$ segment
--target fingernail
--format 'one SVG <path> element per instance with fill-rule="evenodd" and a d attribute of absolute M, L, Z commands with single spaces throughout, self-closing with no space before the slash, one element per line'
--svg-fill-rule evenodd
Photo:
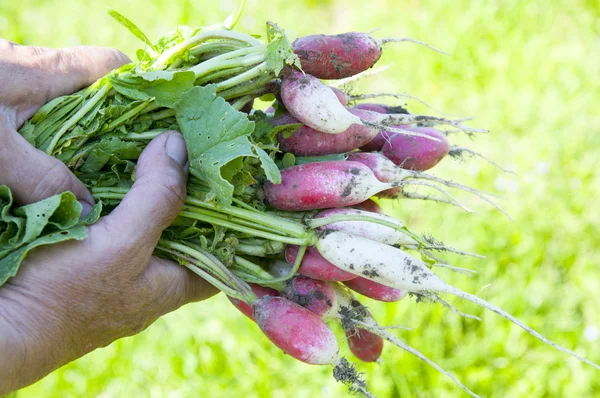
<path fill-rule="evenodd" d="M 175 132 L 169 135 L 166 142 L 165 146 L 168 156 L 175 160 L 183 168 L 187 162 L 187 150 L 183 136 L 179 133 Z"/>
<path fill-rule="evenodd" d="M 88 215 L 91 211 L 93 207 L 92 205 L 85 201 L 79 201 L 79 202 L 82 206 L 81 218 L 82 218 Z"/>

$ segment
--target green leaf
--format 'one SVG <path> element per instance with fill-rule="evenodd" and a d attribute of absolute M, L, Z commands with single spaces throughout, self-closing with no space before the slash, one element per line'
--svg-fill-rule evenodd
<path fill-rule="evenodd" d="M 194 72 L 190 71 L 155 71 L 138 73 L 134 71 L 130 71 L 122 73 L 116 73 L 109 75 L 110 82 L 115 90 L 126 97 L 139 100 L 147 100 L 153 98 L 159 105 L 170 108 L 178 101 L 182 94 L 192 88 L 196 78 Z"/>
<path fill-rule="evenodd" d="M 20 243 L 27 243 L 31 242 L 40 235 L 45 228 L 50 224 L 60 230 L 65 230 L 77 225 L 82 208 L 81 204 L 77 200 L 75 196 L 70 192 L 65 192 L 19 208 L 14 211 L 15 216 L 23 217 L 26 221 L 24 233 L 20 240 Z"/>
<path fill-rule="evenodd" d="M 135 36 L 151 48 L 156 52 L 158 52 L 158 50 L 143 32 L 140 28 L 137 27 L 134 23 L 124 16 L 115 10 L 110 8 L 109 7 L 107 11 L 110 16 L 127 29 Z"/>
<path fill-rule="evenodd" d="M 271 22 L 267 22 L 267 36 L 268 42 L 266 59 L 267 65 L 277 76 L 286 65 L 295 66 L 296 68 L 301 70 L 301 65 L 300 60 L 294 52 L 291 44 L 287 38 L 284 31 L 275 24 Z"/>
<path fill-rule="evenodd" d="M 99 219 L 102 213 L 103 207 L 103 203 L 101 202 L 97 202 L 93 207 L 89 214 L 85 216 L 85 217 L 81 219 L 81 224 L 85 226 L 91 225 L 96 223 Z"/>
<path fill-rule="evenodd" d="M 60 231 L 56 231 L 40 237 L 27 245 L 20 248 L 1 258 L 0 259 L 0 286 L 6 282 L 11 277 L 15 276 L 22 262 L 30 251 L 35 248 L 40 246 L 54 244 L 70 240 L 83 240 L 86 236 L 86 230 L 84 226 L 80 225 L 77 225 L 69 229 Z"/>
<path fill-rule="evenodd" d="M 39 246 L 60 242 L 72 239 L 84 239 L 86 235 L 85 227 L 79 223 L 82 207 L 72 192 L 65 192 L 25 206 L 17 207 L 13 201 L 10 189 L 6 186 L 0 186 L 0 286 L 9 278 L 15 276 L 21 263 L 29 251 Z"/>
<path fill-rule="evenodd" d="M 272 181 L 277 183 L 280 179 L 279 171 L 271 158 L 260 148 L 249 140 L 250 136 L 254 130 L 254 123 L 248 120 L 247 115 L 234 109 L 222 98 L 216 96 L 215 85 L 201 87 L 195 87 L 184 94 L 175 106 L 177 120 L 186 141 L 188 149 L 190 173 L 206 183 L 219 201 L 224 204 L 230 204 L 233 196 L 234 187 L 222 174 L 222 169 L 226 166 L 225 171 L 227 176 L 232 177 L 235 173 L 237 163 L 227 165 L 231 162 L 241 157 L 254 157 L 259 158 L 266 175 Z"/>
<path fill-rule="evenodd" d="M 128 141 L 123 141 L 115 137 L 108 137 L 95 144 L 93 149 L 90 152 L 81 168 L 82 173 L 92 173 L 100 171 L 105 166 L 108 164 L 125 164 L 129 161 L 138 159 L 142 151 L 136 142 Z"/>

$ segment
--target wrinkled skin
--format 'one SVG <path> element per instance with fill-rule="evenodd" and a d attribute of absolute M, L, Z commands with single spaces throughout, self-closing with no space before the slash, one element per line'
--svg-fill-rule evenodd
<path fill-rule="evenodd" d="M 162 232 L 174 219 L 182 207 L 185 194 L 187 152 L 182 136 L 176 132 L 166 132 L 153 140 L 139 159 L 136 183 L 117 209 L 88 228 L 88 237 L 82 241 L 72 241 L 33 250 L 26 259 L 17 275 L 0 288 L 0 396 L 35 382 L 57 368 L 117 339 L 140 332 L 162 315 L 174 310 L 187 302 L 204 299 L 215 293 L 214 288 L 182 267 L 169 261 L 152 256 L 153 250 Z M 56 97 L 75 92 L 129 60 L 121 53 L 110 49 L 83 47 L 57 50 L 18 46 L 6 41 L 0 41 L 0 86 L 2 90 L 0 101 L 0 184 L 6 184 L 12 189 L 17 203 L 25 205 L 67 190 L 72 191 L 88 212 L 94 201 L 90 193 L 62 163 L 31 146 L 17 133 L 17 129 L 45 103 Z"/>

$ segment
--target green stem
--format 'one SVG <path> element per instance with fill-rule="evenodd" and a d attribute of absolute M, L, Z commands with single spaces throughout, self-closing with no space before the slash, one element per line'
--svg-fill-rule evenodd
<path fill-rule="evenodd" d="M 282 232 L 277 229 L 269 227 L 250 221 L 242 219 L 237 218 L 230 215 L 215 211 L 204 209 L 200 209 L 196 207 L 192 206 L 184 206 L 184 211 L 192 212 L 197 214 L 202 215 L 218 218 L 225 221 L 235 222 L 237 224 L 248 227 L 262 230 L 271 233 L 279 234 Z"/>
<path fill-rule="evenodd" d="M 204 279 L 219 290 L 223 291 L 226 295 L 241 299 L 238 292 L 203 269 L 206 266 L 197 259 L 191 256 L 183 254 L 173 250 L 159 246 L 155 249 L 169 255 L 172 259 L 176 260 L 181 264 Z"/>
<path fill-rule="evenodd" d="M 110 123 L 102 129 L 100 133 L 112 130 L 124 123 L 134 118 L 138 114 L 151 104 L 152 99 L 151 99 L 144 102 L 132 109 L 122 115 Z"/>
<path fill-rule="evenodd" d="M 129 133 L 125 135 L 119 137 L 120 139 L 125 140 L 151 140 L 161 134 L 168 130 L 165 128 L 161 129 L 155 129 L 140 133 Z"/>
<path fill-rule="evenodd" d="M 237 291 L 242 297 L 235 297 L 251 305 L 257 298 L 250 287 L 243 281 L 238 278 L 224 265 L 215 257 L 211 254 L 200 249 L 193 249 L 183 244 L 162 239 L 161 238 L 161 243 L 169 248 L 185 253 L 199 260 L 204 265 L 208 265 L 210 270 L 221 276 L 226 280 L 223 281 L 231 284 L 233 289 Z"/>
<path fill-rule="evenodd" d="M 213 52 L 218 51 L 225 51 L 230 52 L 238 50 L 247 47 L 241 43 L 236 41 L 224 42 L 226 41 L 220 41 L 218 42 L 213 42 L 198 46 L 190 50 L 190 54 L 193 56 L 199 56 Z"/>
<path fill-rule="evenodd" d="M 210 83 L 220 79 L 230 78 L 228 77 L 234 76 L 247 70 L 247 67 L 238 67 L 230 68 L 203 75 L 204 76 L 196 80 L 194 84 L 202 86 Z"/>
<path fill-rule="evenodd" d="M 265 214 L 254 209 L 250 210 L 229 206 L 217 206 L 206 203 L 198 199 L 188 196 L 185 201 L 187 205 L 198 207 L 211 210 L 217 213 L 230 215 L 280 232 L 292 236 L 290 237 L 284 237 L 277 234 L 277 239 L 272 239 L 280 242 L 292 244 L 305 245 L 303 244 L 313 245 L 316 239 L 314 233 L 310 232 L 302 224 L 279 217 Z M 111 199 L 122 199 L 129 189 L 127 188 L 109 187 L 105 188 L 101 187 L 96 187 L 92 189 L 93 197 Z M 205 221 L 198 215 L 194 215 L 194 219 Z M 231 223 L 225 220 L 220 220 L 220 225 L 227 227 L 222 222 Z M 268 237 L 262 236 L 267 239 L 271 239 L 274 235 L 270 233 Z M 247 233 L 249 230 L 239 231 Z M 197 212 L 200 209 L 193 209 Z M 256 231 L 251 231 L 252 234 Z"/>
<path fill-rule="evenodd" d="M 182 211 L 179 215 L 185 217 L 217 225 L 253 236 L 259 237 L 284 243 L 298 245 L 304 245 L 308 244 L 308 238 L 294 238 L 275 234 L 247 227 L 218 218 L 200 214 L 193 212 Z"/>
<path fill-rule="evenodd" d="M 235 250 L 236 254 L 238 253 L 260 257 L 265 257 L 269 255 L 280 254 L 286 249 L 283 243 L 279 242 L 264 241 L 264 244 L 250 244 L 240 243 L 235 246 Z"/>
<path fill-rule="evenodd" d="M 251 96 L 245 96 L 237 99 L 232 103 L 231 102 L 231 106 L 235 109 L 239 111 L 247 104 L 251 101 L 252 101 L 253 97 Z"/>
<path fill-rule="evenodd" d="M 221 70 L 242 67 L 250 67 L 254 65 L 259 64 L 264 61 L 264 53 L 250 54 L 240 57 L 232 58 L 231 54 L 237 52 L 235 51 L 228 53 L 213 58 L 190 68 L 190 71 L 194 72 L 197 79 L 205 76 L 210 73 Z M 243 49 L 239 52 L 246 50 L 247 49 Z"/>
<path fill-rule="evenodd" d="M 297 255 L 295 262 L 290 272 L 285 276 L 278 278 L 274 278 L 266 281 L 259 279 L 244 279 L 248 282 L 251 283 L 266 284 L 264 283 L 272 284 L 286 281 L 292 278 L 297 272 L 300 267 L 305 254 L 307 249 L 306 245 L 300 246 Z"/>
<path fill-rule="evenodd" d="M 208 208 L 217 211 L 222 212 L 263 225 L 277 229 L 289 235 L 300 238 L 305 238 L 308 234 L 306 227 L 299 223 L 285 219 L 285 218 L 274 216 L 263 213 L 255 209 L 250 210 L 238 208 L 230 206 L 217 206 L 210 204 L 189 196 L 186 199 L 186 203 L 200 207 Z"/>
<path fill-rule="evenodd" d="M 137 121 L 155 121 L 165 119 L 170 117 L 175 116 L 175 110 L 173 109 L 164 109 L 162 110 L 154 113 L 148 114 L 143 115 L 138 118 Z"/>
<path fill-rule="evenodd" d="M 262 62 L 262 63 L 243 73 L 241 73 L 233 77 L 222 82 L 217 83 L 216 86 L 217 92 L 225 90 L 251 80 L 257 77 L 262 76 L 267 73 L 269 69 L 266 62 Z M 269 76 L 272 78 L 275 76 Z M 261 58 L 264 59 L 264 57 Z"/>
<path fill-rule="evenodd" d="M 105 96 L 111 88 L 107 80 L 103 86 L 99 89 L 93 97 L 89 100 L 70 118 L 65 123 L 61 128 L 54 136 L 48 147 L 46 149 L 47 154 L 51 155 L 56 145 L 62 136 L 80 120 L 100 101 L 104 99 Z"/>
<path fill-rule="evenodd" d="M 236 32 L 224 30 L 215 30 L 202 32 L 170 48 L 161 54 L 152 65 L 152 68 L 156 70 L 163 70 L 171 59 L 191 48 L 192 48 L 205 41 L 213 39 L 229 39 L 234 40 L 248 44 L 252 46 L 259 46 L 263 45 L 260 41 L 250 36 Z"/>

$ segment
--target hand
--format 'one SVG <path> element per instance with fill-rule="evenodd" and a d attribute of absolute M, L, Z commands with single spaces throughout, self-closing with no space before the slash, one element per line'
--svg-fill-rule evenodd
<path fill-rule="evenodd" d="M 106 346 L 116 339 L 137 333 L 161 316 L 188 302 L 206 298 L 217 292 L 214 288 L 179 265 L 151 256 L 163 229 L 170 225 L 183 206 L 185 194 L 187 153 L 182 135 L 176 132 L 166 132 L 153 140 L 144 151 L 138 162 L 136 183 L 117 208 L 88 229 L 88 237 L 81 242 L 70 241 L 32 251 L 22 265 L 19 274 L 0 288 L 0 396 L 32 383 L 59 367 L 99 347 Z M 0 63 L 0 85 L 3 89 L 3 110 L 0 114 L 0 147 L 10 146 L 11 151 L 0 150 L 0 183 L 8 183 L 20 204 L 35 201 L 67 189 L 75 191 L 80 200 L 92 200 L 88 192 L 61 163 L 29 146 L 16 132 L 16 128 L 44 102 L 57 95 L 64 94 L 92 81 L 94 76 L 105 72 L 76 73 L 73 81 L 58 75 L 46 75 L 33 65 L 21 68 L 23 60 L 16 60 L 13 69 Z M 84 58 L 68 58 L 82 70 L 88 61 L 100 65 L 104 56 L 94 54 L 96 49 L 79 49 Z M 9 85 L 12 98 L 4 95 L 4 83 Z M 9 83 L 14 81 L 22 85 L 22 92 Z M 52 88 L 43 85 L 47 80 L 53 81 Z M 97 50 L 105 54 L 117 54 L 106 50 Z M 86 76 L 76 84 L 77 76 Z M 71 70 L 66 65 L 59 70 Z M 52 50 L 35 50 L 41 53 Z M 57 84 L 62 78 L 63 86 Z"/>
<path fill-rule="evenodd" d="M 90 211 L 93 199 L 85 187 L 67 168 L 62 162 L 34 148 L 22 137 L 17 133 L 17 129 L 43 105 L 56 97 L 72 93 L 91 84 L 96 80 L 129 61 L 125 55 L 113 49 L 92 47 L 77 47 L 62 49 L 51 49 L 36 47 L 22 46 L 0 39 L 0 85 L 1 89 L 0 108 L 0 185 L 8 185 L 12 190 L 16 201 L 21 204 L 32 203 L 61 192 L 72 191 L 82 203 L 85 211 Z"/>

